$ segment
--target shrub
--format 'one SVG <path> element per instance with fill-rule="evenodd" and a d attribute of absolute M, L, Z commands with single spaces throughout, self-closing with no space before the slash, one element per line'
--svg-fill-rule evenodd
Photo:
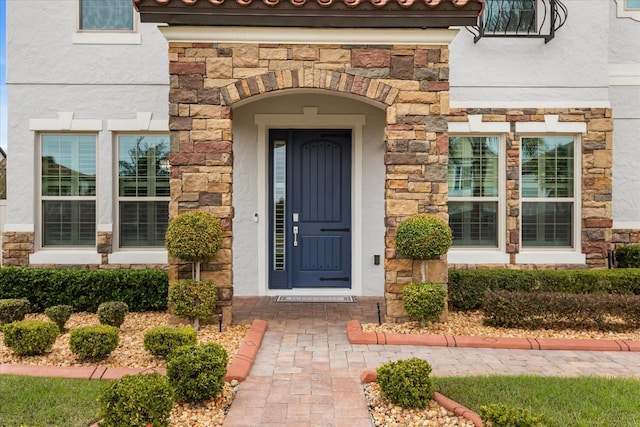
<path fill-rule="evenodd" d="M 530 292 L 560 292 L 578 294 L 598 293 L 605 294 L 631 294 L 640 295 L 640 269 L 612 269 L 608 270 L 535 270 L 531 271 L 505 270 L 449 270 L 448 300 L 451 307 L 462 310 L 471 310 L 480 308 L 486 290 L 500 290 Z"/>
<path fill-rule="evenodd" d="M 122 301 L 128 304 L 130 312 L 166 310 L 167 304 L 168 277 L 166 271 L 149 269 L 103 269 L 91 270 L 84 268 L 38 268 L 9 266 L 0 269 L 0 298 L 18 298 L 28 295 L 31 303 L 31 310 L 35 312 L 43 312 L 45 308 L 57 305 L 72 305 L 75 311 L 84 311 L 95 312 L 100 304 L 107 301 Z"/>
<path fill-rule="evenodd" d="M 59 330 L 55 322 L 31 320 L 24 320 L 10 323 L 3 326 L 2 330 L 4 334 L 4 344 L 12 349 L 18 356 L 37 355 L 42 354 L 50 350 L 59 334 Z"/>
<path fill-rule="evenodd" d="M 69 305 L 56 305 L 45 309 L 45 313 L 48 318 L 52 321 L 56 323 L 61 333 L 65 330 L 65 325 L 68 320 L 73 312 L 73 307 Z"/>
<path fill-rule="evenodd" d="M 197 319 L 205 319 L 211 317 L 215 311 L 217 296 L 217 290 L 214 283 L 210 281 L 199 281 L 188 279 L 177 280 L 170 285 L 169 290 L 169 304 L 171 312 L 176 316 L 187 319 L 193 322 Z"/>
<path fill-rule="evenodd" d="M 533 416 L 528 409 L 511 407 L 501 404 L 481 405 L 479 414 L 483 421 L 491 422 L 491 427 L 544 427 L 542 416 Z"/>
<path fill-rule="evenodd" d="M 432 215 L 423 214 L 419 214 L 410 217 L 399 224 L 396 233 L 396 250 L 401 254 L 412 259 L 427 260 L 436 259 L 442 255 L 446 254 L 452 243 L 452 232 L 448 225 L 444 220 Z"/>
<path fill-rule="evenodd" d="M 446 302 L 447 292 L 444 286 L 436 283 L 412 282 L 404 287 L 402 291 L 404 307 L 410 318 L 417 319 L 423 326 L 428 322 L 436 321 L 444 311 Z"/>
<path fill-rule="evenodd" d="M 173 351 L 181 346 L 190 345 L 195 345 L 197 342 L 197 333 L 193 328 L 189 327 L 158 326 L 149 330 L 144 336 L 144 349 L 155 356 L 167 357 Z"/>
<path fill-rule="evenodd" d="M 165 236 L 165 243 L 168 253 L 173 256 L 189 262 L 203 262 L 214 256 L 220 247 L 222 240 L 223 229 L 220 220 L 214 216 L 202 211 L 192 211 L 177 215 L 169 224 Z"/>
<path fill-rule="evenodd" d="M 119 380 L 107 383 L 98 399 L 101 407 L 101 415 L 103 419 L 99 426 L 108 427 L 146 427 L 150 425 L 157 427 L 168 427 L 170 413 L 174 402 L 173 391 L 166 377 L 156 373 L 149 374 L 125 375 Z"/>
<path fill-rule="evenodd" d="M 434 389 L 430 375 L 432 369 L 430 365 L 427 361 L 417 358 L 412 358 L 405 360 L 391 361 L 377 368 L 377 381 L 380 387 L 382 395 L 388 399 L 393 403 L 408 408 L 424 408 L 432 397 L 434 393 Z"/>
<path fill-rule="evenodd" d="M 615 251 L 615 256 L 618 268 L 640 268 L 640 244 L 632 244 L 626 246 L 617 248 Z"/>
<path fill-rule="evenodd" d="M 223 388 L 224 384 L 223 379 L 227 370 L 228 357 L 225 349 L 217 343 L 208 343 L 203 345 L 185 346 L 179 348 L 170 354 L 167 366 L 167 374 L 170 384 L 175 388 L 177 400 L 191 402 L 200 401 L 218 394 Z"/>
<path fill-rule="evenodd" d="M 119 345 L 119 330 L 117 327 L 108 325 L 93 325 L 73 329 L 70 334 L 70 345 L 71 351 L 81 359 L 92 360 L 96 361 L 104 359 Z"/>
<path fill-rule="evenodd" d="M 483 305 L 484 323 L 491 326 L 532 329 L 544 328 L 551 329 L 580 329 L 623 330 L 640 328 L 640 296 L 634 295 L 580 294 L 571 294 L 555 292 L 525 292 L 487 291 Z"/>
<path fill-rule="evenodd" d="M 97 313 L 100 323 L 103 324 L 117 327 L 121 326 L 125 319 L 125 317 L 128 312 L 128 306 L 126 303 L 119 301 L 109 301 L 101 304 L 98 308 Z"/>
<path fill-rule="evenodd" d="M 0 325 L 23 320 L 25 316 L 30 310 L 30 304 L 28 300 L 23 298 L 9 298 L 7 299 L 0 299 Z"/>

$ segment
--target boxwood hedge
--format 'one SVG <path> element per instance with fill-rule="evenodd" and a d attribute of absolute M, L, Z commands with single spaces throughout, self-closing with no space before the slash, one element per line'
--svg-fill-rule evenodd
<path fill-rule="evenodd" d="M 21 267 L 5 267 L 0 270 L 0 299 L 9 298 L 26 298 L 31 302 L 31 311 L 42 312 L 45 308 L 57 305 L 71 305 L 74 311 L 86 311 L 95 312 L 101 303 L 109 301 L 123 301 L 129 306 L 129 310 L 139 312 L 143 311 L 166 310 L 167 306 L 168 280 L 167 272 L 159 270 L 145 269 L 125 269 L 91 270 L 84 268 L 64 268 L 60 269 Z"/>

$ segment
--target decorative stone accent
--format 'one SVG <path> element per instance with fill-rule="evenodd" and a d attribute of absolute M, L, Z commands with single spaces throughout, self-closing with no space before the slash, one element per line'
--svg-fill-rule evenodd
<path fill-rule="evenodd" d="M 2 266 L 29 266 L 29 254 L 34 252 L 34 233 L 30 232 L 2 232 Z"/>
<path fill-rule="evenodd" d="M 613 121 L 610 108 L 573 108 L 555 109 L 532 108 L 528 109 L 451 109 L 449 117 L 449 121 L 468 121 L 468 115 L 481 115 L 484 122 L 511 122 L 511 131 L 506 136 L 506 171 L 507 175 L 506 190 L 506 252 L 512 254 L 520 253 L 520 183 L 519 179 L 520 163 L 520 143 L 521 135 L 515 133 L 515 122 L 544 122 L 546 115 L 559 115 L 559 122 L 581 122 L 587 124 L 587 132 L 581 135 L 581 156 L 582 170 L 576 173 L 575 179 L 581 179 L 581 197 L 582 215 L 580 219 L 582 227 L 581 238 L 582 253 L 586 254 L 586 268 L 602 268 L 607 266 L 607 252 L 613 242 L 611 198 L 612 192 L 612 142 Z M 449 266 L 455 268 L 485 268 L 553 269 L 584 268 L 584 265 L 540 265 L 530 266 L 515 264 L 515 257 L 512 257 L 512 264 L 485 266 L 469 264 Z"/>
<path fill-rule="evenodd" d="M 365 48 L 361 46 L 317 45 L 260 45 L 201 43 L 170 43 L 169 50 L 171 82 L 170 105 L 172 140 L 170 162 L 172 166 L 170 216 L 174 216 L 183 211 L 198 209 L 208 211 L 222 219 L 225 225 L 224 253 L 203 267 L 203 276 L 213 278 L 221 288 L 220 308 L 230 307 L 233 283 L 232 270 L 232 223 L 233 145 L 231 107 L 237 102 L 253 96 L 286 89 L 311 88 L 357 95 L 376 102 L 387 109 L 385 135 L 386 193 L 385 222 L 387 229 L 385 236 L 387 319 L 393 321 L 407 318 L 401 299 L 402 286 L 412 280 L 414 268 L 411 261 L 396 259 L 394 244 L 395 227 L 403 219 L 416 213 L 431 212 L 447 219 L 447 197 L 446 167 L 448 160 L 446 113 L 449 109 L 448 51 L 446 46 L 415 47 L 409 46 Z M 446 260 L 438 260 L 442 265 L 434 268 L 434 280 L 447 283 Z M 190 274 L 190 270 L 174 265 L 177 260 L 171 260 L 170 280 Z"/>
<path fill-rule="evenodd" d="M 97 234 L 97 252 L 103 254 L 108 254 L 112 252 L 112 232 L 100 232 L 100 230 Z"/>

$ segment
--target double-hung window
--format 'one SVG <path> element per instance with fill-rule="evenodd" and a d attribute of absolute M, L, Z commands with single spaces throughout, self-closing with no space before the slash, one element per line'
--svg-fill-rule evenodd
<path fill-rule="evenodd" d="M 560 137 L 523 137 L 521 141 L 521 194 L 522 199 L 521 220 L 522 248 L 558 247 L 574 248 L 575 201 L 575 141 L 573 137 Z"/>
<path fill-rule="evenodd" d="M 500 158 L 500 138 L 495 136 L 451 136 L 449 140 L 448 193 L 449 224 L 453 232 L 453 247 L 460 247 L 497 248 L 499 244 L 499 204 L 500 170 L 499 166 Z"/>
<path fill-rule="evenodd" d="M 96 135 L 56 134 L 42 134 L 41 139 L 41 193 L 42 243 L 43 247 L 59 247 L 94 246 L 96 241 Z"/>
<path fill-rule="evenodd" d="M 79 26 L 81 30 L 116 31 L 132 31 L 134 28 L 134 12 L 133 5 L 131 0 L 80 0 L 80 24 Z"/>
<path fill-rule="evenodd" d="M 168 161 L 169 147 L 169 135 L 118 135 L 118 199 L 119 221 L 119 246 L 123 248 L 142 247 L 162 247 L 164 243 L 164 237 L 168 222 L 168 207 L 170 195 L 169 184 L 169 165 Z"/>

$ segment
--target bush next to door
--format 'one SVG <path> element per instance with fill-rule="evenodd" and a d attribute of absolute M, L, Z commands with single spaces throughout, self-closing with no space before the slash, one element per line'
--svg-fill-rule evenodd
<path fill-rule="evenodd" d="M 197 333 L 194 328 L 188 326 L 184 327 L 164 326 L 159 326 L 148 330 L 144 337 L 143 345 L 146 351 L 156 356 L 167 358 L 171 352 L 180 347 L 187 345 L 196 345 L 197 341 Z"/>
<path fill-rule="evenodd" d="M 84 268 L 64 268 L 60 269 L 20 267 L 5 267 L 0 270 L 0 298 L 28 298 L 31 304 L 31 309 L 36 312 L 41 312 L 47 307 L 58 305 L 71 305 L 75 311 L 84 311 L 95 312 L 101 303 L 109 301 L 123 301 L 129 306 L 129 310 L 133 312 L 167 310 L 168 275 L 166 271 L 147 269 L 136 270 L 126 269 L 91 270 Z"/>
<path fill-rule="evenodd" d="M 58 326 L 54 322 L 31 320 L 23 320 L 4 325 L 2 329 L 4 336 L 3 340 L 5 345 L 13 350 L 18 356 L 37 355 L 42 354 L 50 350 L 59 334 Z"/>
<path fill-rule="evenodd" d="M 603 294 L 629 294 L 640 295 L 640 269 L 612 269 L 608 270 L 536 270 L 532 271 L 512 270 L 449 270 L 448 300 L 452 308 L 460 310 L 473 310 L 481 307 L 485 291 L 490 290 L 496 291 L 549 292 L 560 292 L 578 294 L 598 293 Z"/>
<path fill-rule="evenodd" d="M 404 287 L 402 293 L 404 306 L 410 318 L 418 320 L 423 327 L 428 322 L 434 322 L 441 316 L 445 309 L 447 293 L 446 289 L 440 284 L 423 282 L 412 282 Z"/>
<path fill-rule="evenodd" d="M 149 374 L 125 375 L 120 380 L 107 383 L 99 399 L 103 420 L 99 425 L 103 427 L 146 427 L 151 425 L 155 427 L 168 427 L 170 413 L 174 402 L 172 389 L 166 377 L 156 373 Z"/>

